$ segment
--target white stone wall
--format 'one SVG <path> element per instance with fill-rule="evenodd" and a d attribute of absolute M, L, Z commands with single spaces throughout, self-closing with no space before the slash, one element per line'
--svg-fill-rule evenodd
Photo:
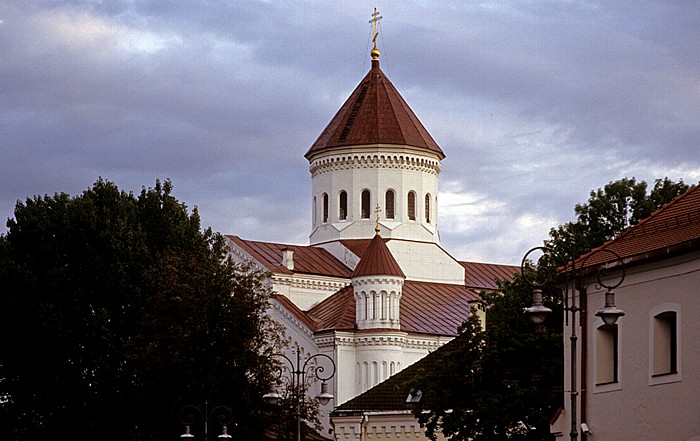
<path fill-rule="evenodd" d="M 348 149 L 318 156 L 309 164 L 312 175 L 312 195 L 315 199 L 316 214 L 311 216 L 316 222 L 312 227 L 309 243 L 313 244 L 342 239 L 372 238 L 376 223 L 376 206 L 380 205 L 383 237 L 399 238 L 421 241 L 437 242 L 439 238 L 437 231 L 437 196 L 440 162 L 437 156 L 423 151 L 393 146 L 366 146 L 353 149 Z M 395 193 L 394 220 L 386 218 L 385 193 L 390 189 Z M 339 218 L 339 196 L 342 189 L 348 193 L 348 211 L 346 221 Z M 369 218 L 361 218 L 361 194 L 363 190 L 370 190 Z M 415 192 L 416 197 L 415 210 L 416 220 L 409 220 L 407 204 L 409 191 Z M 328 222 L 323 222 L 323 193 L 329 196 Z M 425 220 L 425 194 L 430 194 L 430 223 Z"/>

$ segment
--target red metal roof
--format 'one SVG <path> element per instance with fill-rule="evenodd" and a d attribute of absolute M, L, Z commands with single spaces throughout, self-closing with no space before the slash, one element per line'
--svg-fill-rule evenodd
<path fill-rule="evenodd" d="M 637 262 L 672 254 L 700 249 L 700 186 L 694 186 L 689 189 L 636 225 L 626 230 L 617 238 L 604 244 L 579 259 L 579 264 L 585 262 L 586 267 L 592 266 L 607 262 L 614 264 L 615 257 L 610 253 L 594 251 L 599 250 L 610 250 L 618 254 L 626 263 Z"/>
<path fill-rule="evenodd" d="M 226 236 L 248 253 L 257 261 L 263 264 L 269 272 L 286 274 L 301 273 L 335 277 L 350 278 L 351 270 L 326 250 L 320 247 L 292 245 L 246 240 L 234 235 Z M 293 250 L 294 270 L 290 270 L 282 264 L 282 249 Z"/>
<path fill-rule="evenodd" d="M 407 146 L 428 150 L 439 155 L 440 159 L 446 156 L 380 68 L 378 60 L 373 60 L 371 69 L 340 109 L 304 156 L 309 159 L 319 151 L 340 147 L 383 144 Z"/>
<path fill-rule="evenodd" d="M 494 264 L 475 262 L 459 262 L 465 269 L 465 285 L 470 288 L 477 289 L 496 290 L 498 287 L 496 280 L 512 281 L 515 274 L 520 272 L 520 267 L 511 265 Z"/>
<path fill-rule="evenodd" d="M 380 235 L 376 234 L 362 256 L 360 261 L 352 274 L 353 277 L 376 275 L 396 276 L 405 278 L 405 275 L 384 242 Z"/>
<path fill-rule="evenodd" d="M 479 294 L 465 286 L 413 281 L 404 281 L 400 306 L 401 330 L 410 333 L 445 335 L 453 336 L 457 334 L 457 329 L 468 316 L 472 302 L 480 300 Z M 355 330 L 355 300 L 352 286 L 348 286 L 311 308 L 307 313 L 320 324 L 316 330 Z"/>

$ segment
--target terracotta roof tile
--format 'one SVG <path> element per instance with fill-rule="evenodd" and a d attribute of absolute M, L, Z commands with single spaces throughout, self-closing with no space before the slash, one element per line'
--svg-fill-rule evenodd
<path fill-rule="evenodd" d="M 626 230 L 617 238 L 604 244 L 595 250 L 610 250 L 620 255 L 626 263 L 641 261 L 673 253 L 700 249 L 700 186 L 693 186 L 686 192 L 673 200 L 636 225 Z M 580 263 L 585 259 L 585 267 L 592 266 L 614 260 L 614 256 L 610 253 L 600 252 L 596 253 L 592 252 L 579 258 Z"/>
<path fill-rule="evenodd" d="M 405 278 L 405 275 L 388 248 L 379 234 L 376 234 L 362 256 L 360 261 L 352 274 L 353 277 L 376 275 L 396 276 Z"/>
<path fill-rule="evenodd" d="M 233 235 L 226 236 L 247 252 L 256 260 L 264 265 L 269 272 L 287 274 L 298 273 L 319 275 L 333 277 L 350 278 L 351 270 L 331 254 L 323 248 L 311 246 L 288 245 L 276 243 L 245 240 Z M 282 249 L 293 250 L 294 270 L 292 271 L 282 264 Z"/>
<path fill-rule="evenodd" d="M 412 281 L 405 281 L 403 287 L 400 308 L 401 330 L 410 333 L 445 335 L 453 336 L 457 334 L 457 329 L 468 316 L 472 302 L 480 300 L 479 294 L 465 286 Z M 316 305 L 308 311 L 309 315 L 319 323 L 317 330 L 355 330 L 355 302 L 353 288 L 348 286 Z"/>
<path fill-rule="evenodd" d="M 446 156 L 380 68 L 378 60 L 373 60 L 371 69 L 340 109 L 304 156 L 309 159 L 319 151 L 340 147 L 383 144 L 408 146 L 428 150 L 439 155 L 441 159 Z"/>
<path fill-rule="evenodd" d="M 476 262 L 459 262 L 465 269 L 465 285 L 470 288 L 475 289 L 494 290 L 498 288 L 496 280 L 512 281 L 515 274 L 520 272 L 520 266 L 497 264 L 492 264 Z"/>

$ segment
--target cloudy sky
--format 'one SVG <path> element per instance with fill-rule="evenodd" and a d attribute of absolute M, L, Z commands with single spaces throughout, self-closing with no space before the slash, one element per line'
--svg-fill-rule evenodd
<path fill-rule="evenodd" d="M 623 176 L 651 182 L 664 176 L 692 184 L 700 181 L 700 9 L 695 1 L 387 1 L 336 1 L 86 0 L 60 1 L 6 0 L 0 3 L 0 218 L 11 218 L 16 200 L 63 191 L 76 196 L 102 176 L 130 192 L 153 186 L 157 178 L 173 180 L 175 196 L 190 207 L 198 206 L 204 226 L 249 239 L 308 244 L 311 178 L 303 155 L 370 67 L 371 11 L 376 5 L 381 15 L 379 44 L 382 68 L 447 155 L 440 178 L 439 223 L 443 246 L 459 259 L 518 264 L 526 249 L 541 244 L 550 228 L 572 219 L 574 204 L 587 201 L 589 192 Z"/>

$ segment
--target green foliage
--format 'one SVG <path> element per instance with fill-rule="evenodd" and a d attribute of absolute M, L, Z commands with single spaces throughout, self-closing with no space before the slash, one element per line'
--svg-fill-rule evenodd
<path fill-rule="evenodd" d="M 548 245 L 563 254 L 565 258 L 572 259 L 571 252 L 576 244 L 575 254 L 580 255 L 612 239 L 627 228 L 636 224 L 687 190 L 688 186 L 682 180 L 676 183 L 666 178 L 656 180 L 651 191 L 647 192 L 648 186 L 645 181 L 636 182 L 635 178 L 625 178 L 606 184 L 603 188 L 591 192 L 587 203 L 575 205 L 576 220 L 551 229 Z"/>
<path fill-rule="evenodd" d="M 185 404 L 203 405 L 205 400 L 232 408 L 238 425 L 229 432 L 254 438 L 267 423 L 262 398 L 271 379 L 279 336 L 264 312 L 270 295 L 261 274 L 226 258 L 224 238 L 208 229 L 202 232 L 196 208 L 192 213 L 172 196 L 170 181 L 142 191 L 138 197 L 118 190 L 115 185 L 101 179 L 82 194 L 73 198 L 65 194 L 33 198 L 16 204 L 15 218 L 8 221 L 8 234 L 0 236 L 0 312 L 0 392 L 7 397 L 0 404 L 0 439 L 37 439 L 63 433 L 79 439 L 169 439 L 183 432 L 176 411 Z"/>
<path fill-rule="evenodd" d="M 563 359 L 561 294 L 556 291 L 544 292 L 545 304 L 555 312 L 543 325 L 531 324 L 522 309 L 532 304 L 532 288 L 519 276 L 512 282 L 501 284 L 499 291 L 482 293 L 487 309 L 486 331 L 482 330 L 476 314 L 471 314 L 454 341 L 440 349 L 441 357 L 433 371 L 423 373 L 407 386 L 422 390 L 423 398 L 414 413 L 433 440 L 438 433 L 455 441 L 550 440 L 549 421 L 562 402 Z M 528 275 L 541 283 L 552 278 L 563 263 L 611 240 L 619 233 L 650 215 L 689 187 L 681 181 L 676 183 L 667 179 L 657 180 L 648 194 L 646 182 L 624 178 L 592 192 L 587 203 L 575 205 L 577 220 L 552 229 L 546 244 L 554 251 L 541 257 Z"/>
<path fill-rule="evenodd" d="M 437 371 L 428 373 L 415 380 L 412 387 L 423 391 L 423 398 L 414 412 L 432 440 L 439 433 L 453 440 L 464 441 L 529 440 L 549 440 L 549 420 L 560 402 L 562 370 L 562 344 L 560 323 L 553 321 L 544 326 L 532 325 L 523 313 L 523 305 L 531 303 L 531 289 L 519 279 L 514 283 L 502 284 L 500 292 L 482 293 L 488 306 L 486 331 L 482 330 L 477 314 L 473 313 L 463 325 L 457 338 L 441 349 L 441 359 L 437 361 Z"/>

